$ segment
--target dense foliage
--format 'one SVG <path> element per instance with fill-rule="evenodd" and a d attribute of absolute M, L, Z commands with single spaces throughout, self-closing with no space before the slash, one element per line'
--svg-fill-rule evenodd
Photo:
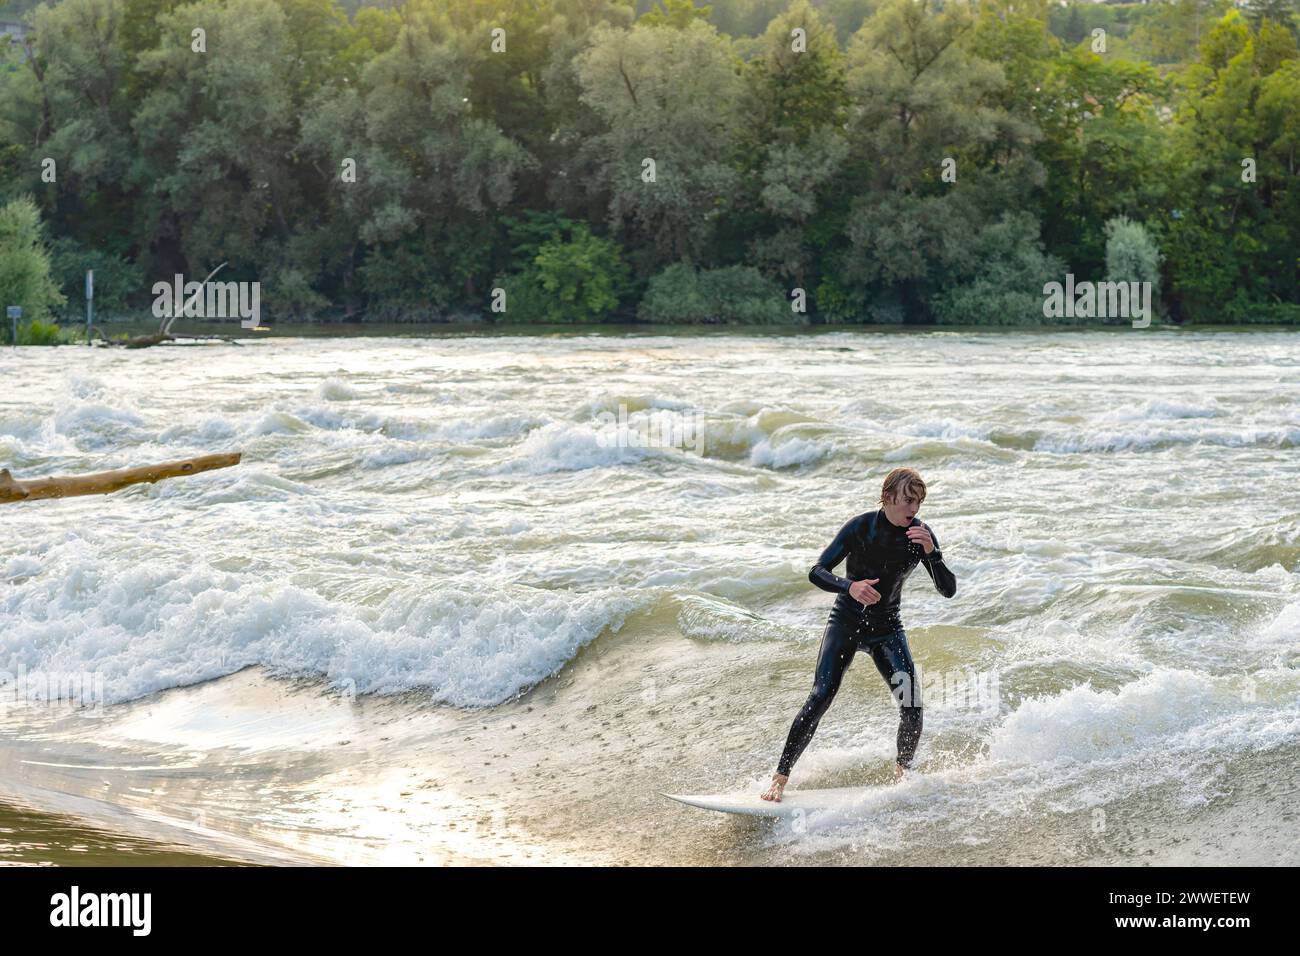
<path fill-rule="evenodd" d="M 332 0 L 69 0 L 37 6 L 22 0 L 16 9 L 33 29 L 24 44 L 0 42 L 0 292 L 21 282 L 31 316 L 81 308 L 81 273 L 95 268 L 97 305 L 108 310 L 147 309 L 154 281 L 202 277 L 224 262 L 223 280 L 260 281 L 264 311 L 273 317 L 537 321 L 1042 323 L 1046 281 L 1149 275 L 1165 319 L 1182 322 L 1300 320 L 1300 77 L 1293 0 L 1257 0 L 1240 12 L 1226 0 L 1163 0 L 1138 6 L 983 0 L 720 0 L 697 8 L 688 0 L 434 0 L 342 5 Z"/>

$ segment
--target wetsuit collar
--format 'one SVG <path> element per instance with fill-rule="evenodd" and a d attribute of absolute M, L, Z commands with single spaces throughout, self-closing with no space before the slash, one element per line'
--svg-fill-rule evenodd
<path fill-rule="evenodd" d="M 878 509 L 878 521 L 883 522 L 885 526 L 891 529 L 896 533 L 902 534 L 906 532 L 906 527 L 901 527 L 896 525 L 890 520 L 882 507 Z"/>

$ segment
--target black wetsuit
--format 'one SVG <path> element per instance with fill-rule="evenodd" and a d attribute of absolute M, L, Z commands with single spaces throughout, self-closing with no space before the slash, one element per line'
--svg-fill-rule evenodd
<path fill-rule="evenodd" d="M 947 598 L 956 595 L 956 579 L 945 563 L 932 529 L 915 517 L 911 524 L 929 529 L 935 549 L 928 555 L 907 537 L 906 529 L 890 523 L 883 509 L 858 515 L 848 521 L 810 569 L 809 580 L 823 590 L 837 593 L 822 637 L 813 690 L 792 725 L 776 772 L 787 775 L 815 732 L 817 724 L 835 696 L 844 673 L 859 647 L 869 652 L 900 708 L 900 720 L 897 737 L 897 762 L 904 767 L 909 766 L 919 742 L 922 726 L 921 690 L 899 614 L 899 600 L 904 581 L 918 563 L 924 564 L 937 590 Z M 850 584 L 860 579 L 875 579 L 881 599 L 873 605 L 863 605 L 848 594 Z M 847 557 L 846 579 L 831 572 Z"/>

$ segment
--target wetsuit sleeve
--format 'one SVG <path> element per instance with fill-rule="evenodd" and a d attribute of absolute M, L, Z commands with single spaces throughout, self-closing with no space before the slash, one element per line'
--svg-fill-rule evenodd
<path fill-rule="evenodd" d="M 950 598 L 955 595 L 957 586 L 954 574 L 946 565 L 936 536 L 927 523 L 926 528 L 930 533 L 934 548 L 930 555 L 923 555 L 920 562 L 925 566 L 937 590 L 944 596 Z"/>
<path fill-rule="evenodd" d="M 824 550 L 811 568 L 808 575 L 809 581 L 823 590 L 838 593 L 848 593 L 851 581 L 847 578 L 837 576 L 831 571 L 847 557 L 857 524 L 857 517 L 845 523 L 832 541 Z"/>

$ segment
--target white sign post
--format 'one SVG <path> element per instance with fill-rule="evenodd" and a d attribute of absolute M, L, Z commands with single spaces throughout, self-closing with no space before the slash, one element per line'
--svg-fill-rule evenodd
<path fill-rule="evenodd" d="M 18 322 L 22 314 L 22 308 L 19 306 L 9 306 L 7 309 L 7 315 L 12 321 L 13 337 L 11 346 L 16 347 L 17 343 L 17 334 Z"/>
<path fill-rule="evenodd" d="M 91 330 L 93 310 L 93 270 L 86 270 L 85 290 L 87 310 L 87 318 L 86 341 L 88 345 L 91 343 Z"/>

